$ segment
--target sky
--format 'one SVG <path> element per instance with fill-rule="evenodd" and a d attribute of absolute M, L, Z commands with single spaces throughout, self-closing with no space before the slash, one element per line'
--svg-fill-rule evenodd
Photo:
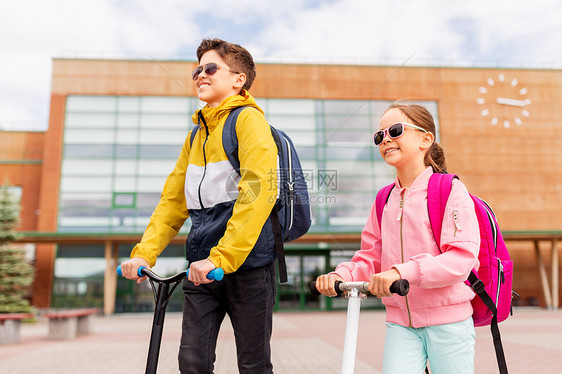
<path fill-rule="evenodd" d="M 469 1 L 435 0 L 198 0 L 0 0 L 0 130 L 29 131 L 45 131 L 48 126 L 52 64 L 52 58 L 118 58 L 196 61 L 195 50 L 204 37 L 217 37 L 246 47 L 258 62 L 428 66 L 528 68 L 533 69 L 562 69 L 562 8 L 558 0 L 473 0 Z"/>

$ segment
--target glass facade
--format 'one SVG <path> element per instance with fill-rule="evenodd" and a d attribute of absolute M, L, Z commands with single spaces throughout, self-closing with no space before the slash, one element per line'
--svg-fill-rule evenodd
<path fill-rule="evenodd" d="M 191 116 L 203 103 L 191 97 L 86 96 L 68 96 L 66 110 L 58 227 L 58 232 L 142 233 L 147 224 L 150 216 L 159 199 L 165 179 L 174 166 L 188 132 L 193 127 Z M 308 181 L 313 220 L 312 232 L 320 233 L 341 232 L 359 232 L 362 228 L 377 190 L 393 180 L 394 170 L 383 161 L 372 141 L 372 134 L 379 125 L 379 118 L 391 102 L 384 101 L 286 99 L 258 99 L 258 104 L 263 108 L 270 123 L 289 134 L 297 147 Z M 435 102 L 422 102 L 432 113 L 437 120 L 437 106 Z M 187 221 L 182 231 L 187 232 L 189 225 Z"/>
<path fill-rule="evenodd" d="M 199 103 L 195 99 L 180 97 L 68 96 L 66 110 L 58 228 L 58 232 L 82 232 L 137 233 L 143 231 L 153 210 L 160 198 L 160 193 L 167 175 L 173 168 L 187 134 L 192 125 L 191 116 Z"/>
<path fill-rule="evenodd" d="M 67 97 L 59 206 L 58 231 L 62 233 L 142 233 L 158 201 L 166 178 L 173 168 L 189 130 L 194 126 L 191 119 L 193 112 L 205 104 L 192 97 L 103 96 L 73 95 Z M 378 189 L 394 180 L 394 169 L 383 161 L 372 141 L 373 132 L 379 128 L 379 119 L 391 101 L 288 99 L 256 99 L 270 124 L 288 133 L 295 143 L 308 182 L 313 222 L 310 232 L 321 234 L 344 232 L 361 232 Z M 343 308 L 345 303 L 309 296 L 308 283 L 318 274 L 349 258 L 357 248 L 340 245 L 329 248 L 319 243 L 311 247 L 287 245 L 289 282 L 279 286 L 277 308 L 324 308 L 328 304 Z M 61 244 L 55 266 L 54 306 L 74 306 L 73 302 L 89 300 L 88 305 L 101 305 L 102 293 L 104 262 L 103 249 L 95 246 L 78 248 Z M 120 278 L 117 291 L 116 311 L 151 311 L 152 294 L 146 281 L 140 286 Z M 161 254 L 155 271 L 163 275 L 175 273 L 186 267 L 182 246 L 173 245 Z M 438 123 L 437 102 L 418 102 L 428 108 Z M 176 292 L 170 310 L 181 309 L 181 292 Z M 122 245 L 119 249 L 120 261 L 128 257 L 131 247 Z M 189 219 L 180 232 L 187 234 L 190 224 Z"/>

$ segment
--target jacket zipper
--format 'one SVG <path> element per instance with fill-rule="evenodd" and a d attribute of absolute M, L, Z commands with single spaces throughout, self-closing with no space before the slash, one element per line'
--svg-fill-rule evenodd
<path fill-rule="evenodd" d="M 498 281 L 496 297 L 496 301 L 495 304 L 497 308 L 499 301 L 500 290 L 501 284 L 505 281 L 503 269 L 503 264 L 502 264 L 500 259 L 499 258 L 497 259 L 498 263 Z"/>
<path fill-rule="evenodd" d="M 404 200 L 405 190 L 403 190 L 401 194 L 400 207 L 399 217 L 400 221 L 400 236 L 401 256 L 401 260 L 403 264 L 405 260 L 404 257 L 403 229 L 403 216 Z M 409 323 L 409 327 L 412 328 L 412 322 L 411 313 L 409 305 L 408 296 L 405 296 L 405 299 L 408 316 Z"/>
<path fill-rule="evenodd" d="M 204 119 L 199 112 L 200 120 L 204 121 L 206 133 L 202 151 L 203 151 L 204 165 L 204 170 L 198 188 L 198 197 L 200 205 L 202 212 L 204 207 L 203 205 L 201 193 L 201 188 L 206 172 L 207 163 L 206 160 L 206 154 L 205 147 L 209 137 L 209 131 L 206 123 Z M 205 214 L 202 214 L 201 218 L 201 222 L 193 238 L 194 243 L 199 237 L 199 233 L 205 226 Z M 200 121 L 199 124 L 200 126 Z"/>
<path fill-rule="evenodd" d="M 454 230 L 454 237 L 456 237 L 458 231 L 460 231 L 460 228 L 458 220 L 458 210 L 453 210 L 453 214 Z"/>
<path fill-rule="evenodd" d="M 201 187 L 206 174 L 206 169 L 207 165 L 206 158 L 206 149 L 205 147 L 208 140 L 209 135 L 209 131 L 205 121 L 203 120 L 205 126 L 206 134 L 205 140 L 203 144 L 203 150 L 202 148 L 203 153 L 204 163 L 204 170 L 198 188 L 198 196 L 201 209 L 203 209 L 204 208 L 202 200 L 201 191 Z M 199 112 L 200 119 L 201 121 L 202 116 Z"/>

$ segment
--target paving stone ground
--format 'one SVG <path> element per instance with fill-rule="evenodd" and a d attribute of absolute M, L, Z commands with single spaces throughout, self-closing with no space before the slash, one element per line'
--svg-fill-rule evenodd
<path fill-rule="evenodd" d="M 21 343 L 0 346 L 0 373 L 5 374 L 144 373 L 152 320 L 152 314 L 128 314 L 94 318 L 92 325 L 93 333 L 67 341 L 47 341 L 47 321 L 42 319 L 33 324 L 24 324 L 21 328 Z M 272 356 L 275 374 L 315 373 L 328 374 L 339 374 L 341 369 L 346 316 L 345 311 L 330 312 L 278 312 L 274 314 L 274 331 L 272 341 Z M 548 311 L 536 308 L 515 308 L 514 316 L 499 324 L 510 374 L 525 373 L 562 373 L 562 311 Z M 355 374 L 381 374 L 384 337 L 384 311 L 361 311 Z M 159 361 L 158 374 L 177 373 L 177 352 L 181 328 L 181 313 L 167 313 Z M 237 374 L 233 331 L 227 319 L 219 336 L 215 374 Z M 475 370 L 476 374 L 498 373 L 491 335 L 488 327 L 477 328 Z"/>

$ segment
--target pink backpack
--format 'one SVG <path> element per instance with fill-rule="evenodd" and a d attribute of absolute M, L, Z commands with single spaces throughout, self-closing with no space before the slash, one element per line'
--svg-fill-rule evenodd
<path fill-rule="evenodd" d="M 470 195 L 473 200 L 475 209 L 479 224 L 481 239 L 480 251 L 478 257 L 480 264 L 478 271 L 472 270 L 466 282 L 478 296 L 472 300 L 474 326 L 481 326 L 490 325 L 493 337 L 500 373 L 508 373 L 499 330 L 498 323 L 506 319 L 512 312 L 511 306 L 512 298 L 512 277 L 513 265 L 497 223 L 494 212 L 485 201 L 475 196 Z M 446 205 L 451 191 L 453 179 L 458 177 L 452 174 L 442 174 L 434 173 L 429 180 L 428 191 L 428 211 L 432 229 L 436 242 L 440 248 L 441 229 Z M 391 184 L 380 190 L 376 198 L 376 212 L 380 228 L 383 209 L 395 184 Z"/>

